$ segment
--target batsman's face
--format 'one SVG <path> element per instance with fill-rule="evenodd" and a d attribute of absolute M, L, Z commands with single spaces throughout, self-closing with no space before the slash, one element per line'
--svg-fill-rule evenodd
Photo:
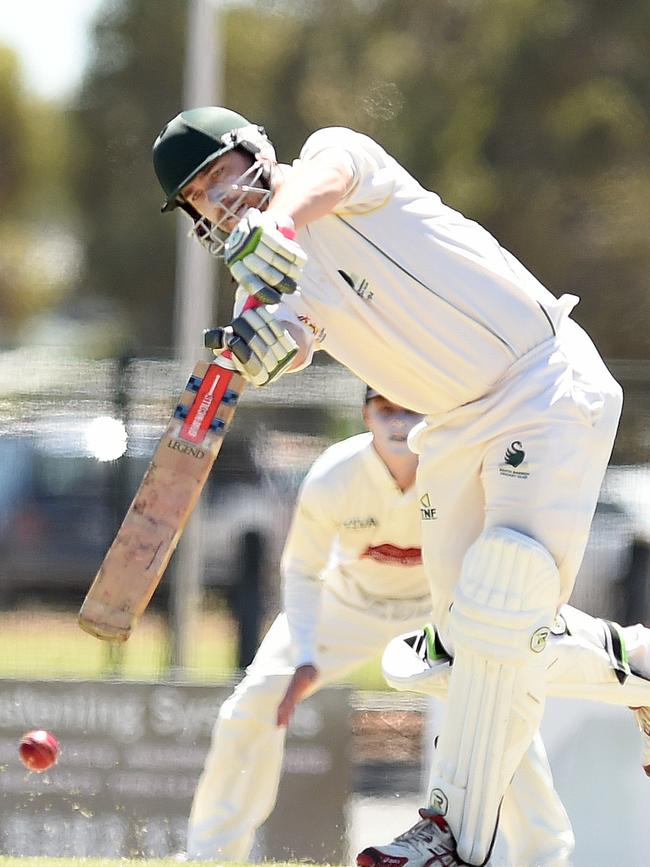
<path fill-rule="evenodd" d="M 252 154 L 239 150 L 232 150 L 220 156 L 181 190 L 181 195 L 201 216 L 207 220 L 220 232 L 226 235 L 232 231 L 250 207 L 254 207 L 263 210 L 270 192 L 264 182 L 261 164 L 254 160 Z"/>
<path fill-rule="evenodd" d="M 368 429 L 373 435 L 376 445 L 381 452 L 396 455 L 410 453 L 407 442 L 408 435 L 414 426 L 422 420 L 423 416 L 392 402 L 383 396 L 377 396 L 368 401 L 364 408 L 364 420 Z"/>

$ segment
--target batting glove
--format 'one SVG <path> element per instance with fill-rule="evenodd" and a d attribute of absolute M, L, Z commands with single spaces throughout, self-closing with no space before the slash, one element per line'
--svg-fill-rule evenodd
<path fill-rule="evenodd" d="M 280 228 L 272 216 L 262 213 L 256 209 L 250 209 L 227 238 L 224 249 L 224 261 L 237 283 L 258 300 L 266 304 L 278 303 L 282 294 L 294 292 L 307 258 L 305 253 L 297 243 L 286 235 L 287 230 Z"/>
<path fill-rule="evenodd" d="M 204 345 L 212 350 L 217 356 L 226 350 L 231 350 L 235 366 L 246 380 L 256 386 L 263 386 L 276 379 L 286 372 L 291 361 L 298 351 L 298 346 L 289 332 L 284 329 L 264 306 L 243 311 L 228 327 L 211 329 L 204 331 Z"/>

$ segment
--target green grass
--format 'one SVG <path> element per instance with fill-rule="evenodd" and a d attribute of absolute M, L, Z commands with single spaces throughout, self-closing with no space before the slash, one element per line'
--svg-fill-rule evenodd
<path fill-rule="evenodd" d="M 75 867 L 178 867 L 179 862 L 168 859 L 135 859 L 76 858 L 32 857 L 18 857 L 0 856 L 0 867 L 42 867 L 65 867 L 65 865 L 75 865 Z M 265 862 L 274 867 L 305 867 L 305 862 Z M 199 862 L 206 867 L 216 867 L 220 863 L 216 861 L 208 862 Z M 229 867 L 250 867 L 249 864 L 231 862 Z"/>
<path fill-rule="evenodd" d="M 31 610 L 26 608 L 0 614 L 0 678 L 49 679 L 73 678 L 94 679 L 113 674 L 121 679 L 152 681 L 163 679 L 168 672 L 170 635 L 164 618 L 152 611 L 147 612 L 127 642 L 118 646 L 102 642 L 82 631 L 77 624 L 76 611 Z M 232 677 L 236 672 L 236 626 L 224 611 L 203 611 L 199 617 L 191 650 L 188 669 L 189 679 L 198 682 L 216 682 Z M 378 659 L 363 665 L 345 680 L 357 689 L 379 690 L 386 688 Z"/>

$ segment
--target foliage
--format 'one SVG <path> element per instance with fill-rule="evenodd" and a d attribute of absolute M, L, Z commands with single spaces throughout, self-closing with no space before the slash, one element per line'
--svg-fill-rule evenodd
<path fill-rule="evenodd" d="M 0 149 L 3 155 L 2 163 L 0 167 L 0 192 L 5 209 L 15 209 L 20 201 L 21 186 L 26 169 L 26 162 L 24 156 L 24 143 L 26 136 L 26 123 L 24 98 L 17 59 L 14 53 L 8 48 L 0 47 L 0 113 L 3 120 L 0 130 Z"/>
<path fill-rule="evenodd" d="M 156 858 L 150 859 L 123 859 L 52 857 L 45 856 L 33 857 L 18 857 L 0 856 L 0 867 L 173 867 L 178 865 L 178 859 L 160 859 Z M 268 862 L 271 867 L 302 867 L 298 862 Z M 218 867 L 216 860 L 204 862 L 205 867 Z M 244 862 L 231 862 L 231 867 L 248 867 Z"/>
<path fill-rule="evenodd" d="M 0 337 L 10 341 L 16 325 L 35 312 L 53 305 L 60 300 L 75 266 L 74 246 L 66 225 L 70 202 L 65 183 L 65 172 L 67 149 L 67 129 L 54 107 L 31 96 L 24 88 L 17 58 L 11 50 L 0 45 L 0 192 L 3 204 L 0 220 Z"/>
<path fill-rule="evenodd" d="M 170 345 L 173 302 L 174 258 L 174 220 L 159 218 L 161 198 L 152 170 L 150 154 L 153 140 L 166 119 L 178 112 L 182 75 L 182 50 L 186 3 L 175 0 L 116 0 L 105 5 L 95 25 L 93 59 L 75 110 L 71 112 L 70 122 L 74 124 L 77 147 L 73 185 L 81 211 L 87 265 L 83 283 L 85 293 L 108 296 L 132 317 L 139 340 L 134 350 Z"/>

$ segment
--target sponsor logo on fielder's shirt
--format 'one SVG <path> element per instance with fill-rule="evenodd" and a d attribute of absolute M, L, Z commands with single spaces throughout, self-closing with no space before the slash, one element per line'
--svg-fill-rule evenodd
<path fill-rule="evenodd" d="M 437 509 L 431 505 L 429 494 L 425 493 L 420 499 L 420 506 L 421 520 L 437 520 Z"/>
<path fill-rule="evenodd" d="M 372 301 L 374 297 L 374 292 L 369 289 L 369 284 L 367 279 L 353 274 L 349 274 L 341 269 L 337 269 L 339 274 L 360 298 L 367 301 Z"/>
<path fill-rule="evenodd" d="M 513 478 L 528 478 L 530 473 L 525 467 L 524 463 L 526 454 L 521 441 L 515 440 L 505 449 L 504 462 L 499 467 L 499 471 L 500 475 Z"/>
<path fill-rule="evenodd" d="M 390 565 L 413 566 L 422 565 L 422 557 L 421 548 L 417 547 L 409 548 L 403 548 L 387 543 L 376 546 L 368 546 L 365 551 L 361 554 L 361 559 L 368 558 L 372 560 Z"/>
<path fill-rule="evenodd" d="M 378 526 L 378 520 L 372 516 L 367 516 L 365 517 L 352 517 L 343 521 L 343 527 L 347 529 L 354 529 L 352 530 L 364 529 Z"/>

